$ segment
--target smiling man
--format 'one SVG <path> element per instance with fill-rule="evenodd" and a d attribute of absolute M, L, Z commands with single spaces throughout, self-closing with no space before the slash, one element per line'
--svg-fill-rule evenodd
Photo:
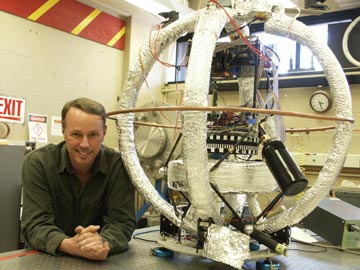
<path fill-rule="evenodd" d="M 86 98 L 79 98 L 65 104 L 62 110 L 62 129 L 64 141 L 58 144 L 49 144 L 30 153 L 25 159 L 22 173 L 23 193 L 22 233 L 26 243 L 31 247 L 55 255 L 67 254 L 92 260 L 104 260 L 111 254 L 122 252 L 128 249 L 128 243 L 135 228 L 134 189 L 129 177 L 124 168 L 120 154 L 102 144 L 107 130 L 105 109 L 100 103 Z"/>

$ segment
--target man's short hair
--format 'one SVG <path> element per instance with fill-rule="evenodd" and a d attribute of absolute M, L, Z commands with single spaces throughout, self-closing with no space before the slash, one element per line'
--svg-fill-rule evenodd
<path fill-rule="evenodd" d="M 104 106 L 98 102 L 90 99 L 88 98 L 82 97 L 67 102 L 64 106 L 61 113 L 62 119 L 62 128 L 65 128 L 66 124 L 66 116 L 70 108 L 76 108 L 81 110 L 87 113 L 101 116 L 104 126 L 106 125 L 106 112 Z"/>

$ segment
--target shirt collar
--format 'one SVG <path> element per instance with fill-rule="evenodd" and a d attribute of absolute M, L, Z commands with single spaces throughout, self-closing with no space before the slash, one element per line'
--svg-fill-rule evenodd
<path fill-rule="evenodd" d="M 68 153 L 65 141 L 64 141 L 59 144 L 60 150 L 60 156 L 58 170 L 60 173 L 65 171 L 66 170 L 69 172 L 74 172 L 74 171 L 71 165 L 70 160 L 68 156 Z M 105 175 L 108 170 L 108 165 L 107 161 L 105 157 L 104 148 L 104 146 L 102 145 L 91 170 L 91 174 L 93 175 L 97 173 L 98 171 Z"/>

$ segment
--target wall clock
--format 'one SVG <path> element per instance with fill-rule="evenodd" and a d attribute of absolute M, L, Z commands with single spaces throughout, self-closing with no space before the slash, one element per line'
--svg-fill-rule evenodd
<path fill-rule="evenodd" d="M 316 112 L 322 113 L 328 111 L 332 106 L 332 98 L 329 92 L 322 90 L 317 90 L 311 95 L 310 100 L 310 107 Z"/>

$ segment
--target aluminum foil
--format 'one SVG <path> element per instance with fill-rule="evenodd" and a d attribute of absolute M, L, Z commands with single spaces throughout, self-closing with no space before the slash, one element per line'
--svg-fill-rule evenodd
<path fill-rule="evenodd" d="M 133 61 L 130 67 L 124 87 L 122 91 L 119 103 L 120 109 L 128 109 L 135 108 L 139 90 L 144 81 L 144 74 L 147 75 L 155 61 L 151 52 L 156 46 L 157 50 L 156 54 L 159 55 L 173 42 L 180 36 L 189 32 L 193 32 L 200 13 L 194 12 L 173 23 L 160 31 L 160 33 L 154 32 L 140 49 L 139 53 Z M 141 167 L 135 148 L 133 129 L 134 113 L 117 114 L 117 128 L 119 136 L 119 146 L 124 162 L 126 168 L 132 180 L 135 187 L 148 203 L 157 211 L 161 213 L 165 216 L 172 222 L 178 226 L 184 226 L 191 232 L 196 232 L 197 226 L 195 222 L 182 221 L 175 213 L 172 206 L 164 200 L 162 198 L 155 189 Z M 151 49 L 149 46 L 151 43 Z"/>
<path fill-rule="evenodd" d="M 208 228 L 206 240 L 204 245 L 203 254 L 207 258 L 230 265 L 238 269 L 241 269 L 245 259 L 249 258 L 249 243 L 250 239 L 247 235 L 237 232 L 231 230 L 231 229 L 213 224 Z"/>
<path fill-rule="evenodd" d="M 301 44 L 310 48 L 322 66 L 330 87 L 330 91 L 333 97 L 335 106 L 335 115 L 341 117 L 352 118 L 352 110 L 350 90 L 341 66 L 332 52 L 325 43 L 318 39 L 317 35 L 310 29 L 300 22 L 293 19 L 282 14 L 274 14 L 272 18 L 265 23 L 265 31 L 269 33 L 290 38 L 295 40 Z M 288 225 L 296 224 L 312 211 L 328 193 L 330 189 L 333 185 L 344 163 L 351 139 L 353 125 L 349 122 L 341 122 L 337 122 L 332 145 L 326 162 L 313 186 L 308 190 L 298 204 L 292 208 L 278 215 L 271 218 L 260 225 L 256 228 L 268 232 L 276 231 Z"/>
<path fill-rule="evenodd" d="M 235 9 L 238 13 L 240 17 L 244 20 L 248 22 L 255 18 L 255 17 L 264 19 L 269 17 L 272 16 L 272 11 L 276 10 L 283 13 L 284 12 L 284 8 L 281 0 L 236 0 L 235 3 Z"/>
<path fill-rule="evenodd" d="M 254 193 L 247 193 L 247 204 L 253 216 L 257 216 L 262 212 L 260 204 L 258 200 L 257 201 L 258 194 Z"/>
<path fill-rule="evenodd" d="M 224 160 L 219 167 L 210 174 L 210 182 L 216 185 L 218 189 L 221 193 L 267 193 L 276 192 L 278 189 L 278 185 L 270 171 L 264 162 L 245 162 L 230 160 Z M 191 184 L 186 174 L 186 169 L 182 160 L 174 160 L 169 163 L 168 170 L 168 184 L 170 188 L 186 192 L 190 190 L 190 186 Z M 207 171 L 218 161 L 216 160 L 209 160 Z"/>
<path fill-rule="evenodd" d="M 238 193 L 226 193 L 222 195 L 224 196 L 226 201 L 227 201 L 240 217 L 241 217 L 242 213 L 243 213 L 244 207 L 246 204 L 247 195 L 246 194 Z M 234 214 L 224 203 L 223 208 L 223 209 L 221 213 L 222 219 L 223 224 L 229 224 L 229 221 L 233 218 Z"/>
<path fill-rule="evenodd" d="M 246 66 L 241 68 L 241 72 L 240 76 L 238 80 L 239 92 L 239 96 L 240 102 L 238 103 L 242 106 L 252 107 L 253 103 L 254 95 L 254 78 L 255 70 L 253 66 Z"/>
<path fill-rule="evenodd" d="M 206 146 L 206 135 L 207 112 L 189 111 L 182 112 L 183 142 L 184 165 L 186 170 L 186 176 L 189 183 L 189 192 L 192 199 L 192 206 L 196 214 L 193 218 L 197 219 L 200 218 L 207 220 L 210 216 L 218 221 L 220 218 L 218 210 L 212 203 L 212 197 L 211 188 L 209 182 L 208 157 Z M 187 72 L 183 102 L 183 106 L 207 106 L 211 66 L 213 54 L 217 40 L 227 20 L 225 13 L 213 6 L 201 12 L 193 37 L 192 45 Z"/>

